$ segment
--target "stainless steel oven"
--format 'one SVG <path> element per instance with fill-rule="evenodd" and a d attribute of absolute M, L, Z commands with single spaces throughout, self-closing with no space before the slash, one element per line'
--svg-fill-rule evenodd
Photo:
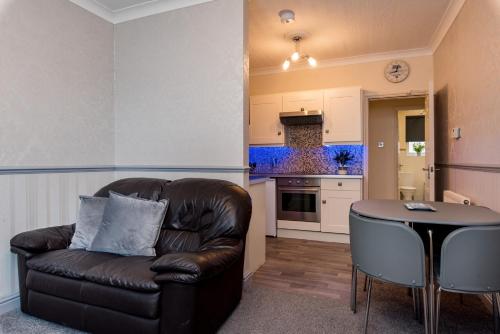
<path fill-rule="evenodd" d="M 291 177 L 291 178 L 284 177 L 282 178 L 277 178 L 277 216 L 278 220 L 313 222 L 320 223 L 320 179 L 310 178 Z"/>

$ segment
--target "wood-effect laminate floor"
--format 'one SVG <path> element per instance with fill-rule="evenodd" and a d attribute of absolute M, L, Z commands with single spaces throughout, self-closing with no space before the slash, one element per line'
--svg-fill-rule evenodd
<path fill-rule="evenodd" d="M 351 258 L 349 245 L 345 244 L 304 240 L 283 238 L 268 238 L 266 246 L 266 262 L 253 276 L 252 281 L 256 283 L 290 292 L 297 292 L 340 299 L 348 298 L 350 289 L 351 277 Z"/>

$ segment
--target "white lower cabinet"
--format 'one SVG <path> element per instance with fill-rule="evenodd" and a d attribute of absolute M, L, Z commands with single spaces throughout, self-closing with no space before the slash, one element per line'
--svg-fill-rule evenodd
<path fill-rule="evenodd" d="M 321 186 L 321 232 L 349 234 L 349 212 L 351 204 L 361 199 L 361 180 L 346 180 L 324 179 L 323 178 Z"/>

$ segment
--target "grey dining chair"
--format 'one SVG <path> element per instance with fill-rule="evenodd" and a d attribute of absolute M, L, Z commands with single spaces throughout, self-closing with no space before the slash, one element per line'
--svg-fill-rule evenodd
<path fill-rule="evenodd" d="M 397 284 L 402 286 L 421 290 L 423 295 L 425 333 L 428 333 L 428 303 L 426 289 L 425 255 L 423 242 L 419 236 L 414 230 L 402 223 L 366 218 L 351 211 L 349 217 L 351 253 L 352 257 L 352 286 L 356 285 L 358 271 L 365 273 L 368 278 L 367 304 L 364 325 L 364 334 L 367 331 L 372 288 L 374 278 L 384 282 Z M 356 302 L 356 292 L 354 287 L 351 291 L 351 309 Z"/>
<path fill-rule="evenodd" d="M 492 298 L 495 333 L 499 333 L 499 321 L 500 315 L 498 305 L 500 301 L 500 266 L 498 262 L 500 255 L 500 226 L 493 226 L 489 227 L 466 227 L 453 231 L 445 238 L 441 247 L 441 255 L 434 267 L 436 279 L 438 285 L 436 303 L 435 331 L 438 333 L 441 292 L 444 291 L 457 293 L 482 294 L 490 294 Z"/>

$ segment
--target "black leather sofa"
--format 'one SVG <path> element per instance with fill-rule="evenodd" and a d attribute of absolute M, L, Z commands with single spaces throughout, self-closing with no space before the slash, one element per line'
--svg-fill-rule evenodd
<path fill-rule="evenodd" d="M 52 227 L 21 233 L 11 239 L 11 249 L 18 257 L 21 310 L 28 314 L 85 331 L 96 333 L 214 333 L 238 305 L 241 298 L 245 241 L 251 215 L 251 201 L 247 192 L 238 186 L 226 181 L 201 179 L 184 179 L 171 182 L 159 179 L 134 178 L 115 181 L 97 192 L 96 196 L 107 197 L 110 190 L 125 194 L 138 192 L 140 197 L 152 199 L 169 198 L 170 203 L 156 247 L 157 257 L 127 256 L 68 249 L 74 230 L 74 225 Z"/>

